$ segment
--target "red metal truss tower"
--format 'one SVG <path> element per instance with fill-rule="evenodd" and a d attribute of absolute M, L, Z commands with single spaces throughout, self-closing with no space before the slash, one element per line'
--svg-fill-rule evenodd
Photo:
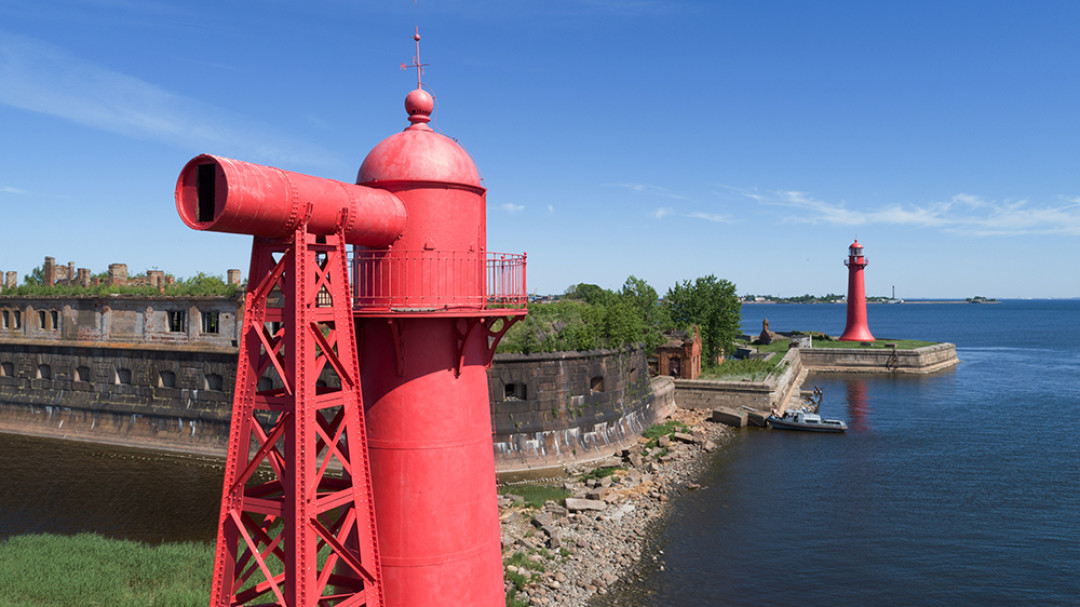
<path fill-rule="evenodd" d="M 256 236 L 252 251 L 213 577 L 211 605 L 351 606 L 382 607 L 384 600 L 363 411 L 343 226 L 329 236 L 310 234 L 303 220 L 288 239 L 269 239 Z"/>

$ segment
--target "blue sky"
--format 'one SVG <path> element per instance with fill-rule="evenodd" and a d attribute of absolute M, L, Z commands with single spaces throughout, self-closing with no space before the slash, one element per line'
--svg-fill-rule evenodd
<path fill-rule="evenodd" d="M 529 253 L 529 291 L 554 294 L 579 281 L 617 288 L 633 273 L 663 293 L 676 282 L 712 273 L 735 283 L 739 293 L 787 295 L 841 293 L 846 289 L 845 249 L 856 236 L 867 247 L 867 293 L 907 297 L 1075 297 L 1080 295 L 1080 49 L 1080 2 L 782 2 L 557 0 L 521 1 L 334 0 L 235 2 L 128 0 L 0 1 L 0 269 L 26 273 L 50 256 L 101 272 L 112 262 L 126 262 L 133 273 L 158 268 L 180 276 L 248 267 L 249 238 L 191 231 L 177 217 L 172 196 L 176 176 L 189 158 L 205 152 L 351 182 L 368 150 L 407 125 L 401 104 L 416 76 L 399 68 L 414 56 L 412 33 L 419 26 L 425 84 L 437 99 L 436 128 L 459 141 L 473 157 L 488 189 L 488 250 Z"/>

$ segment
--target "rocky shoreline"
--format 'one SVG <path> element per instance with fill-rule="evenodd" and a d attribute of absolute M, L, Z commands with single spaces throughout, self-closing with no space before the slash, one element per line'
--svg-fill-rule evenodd
<path fill-rule="evenodd" d="M 567 470 L 567 477 L 536 483 L 502 486 L 499 499 L 502 540 L 508 607 L 539 606 L 584 607 L 598 595 L 603 595 L 648 556 L 662 567 L 657 555 L 643 555 L 650 529 L 663 515 L 670 498 L 700 488 L 694 481 L 710 459 L 709 455 L 731 438 L 733 429 L 710 420 L 710 410 L 677 409 L 662 426 L 653 427 L 634 447 L 585 467 Z M 550 490 L 563 497 L 529 505 L 525 498 L 537 484 L 556 485 Z"/>

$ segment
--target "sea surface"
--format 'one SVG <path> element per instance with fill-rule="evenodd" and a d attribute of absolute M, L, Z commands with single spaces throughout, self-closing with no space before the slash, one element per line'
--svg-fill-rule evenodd
<path fill-rule="evenodd" d="M 989 305 L 941 304 L 869 305 L 869 326 L 878 339 L 913 338 L 956 343 L 961 365 L 927 377 L 817 376 L 806 382 L 824 389 L 823 415 L 846 419 L 851 429 L 841 436 L 746 429 L 717 453 L 701 482 L 705 487 L 675 500 L 651 547 L 664 570 L 648 561 L 631 587 L 603 598 L 605 605 L 652 607 L 723 605 L 812 606 L 905 605 L 1080 605 L 1080 300 L 1012 301 Z M 108 536 L 146 541 L 214 540 L 222 475 L 221 461 L 151 454 L 143 451 L 0 434 L 0 538 L 22 533 L 94 531 Z M 743 307 L 744 331 L 757 334 L 765 317 L 773 330 L 821 330 L 834 335 L 842 333 L 845 316 L 843 305 L 748 305 Z"/>
<path fill-rule="evenodd" d="M 1021 300 L 992 304 L 884 304 L 868 306 L 869 326 L 877 339 L 907 338 L 954 342 L 961 364 L 954 369 L 925 377 L 853 376 L 812 376 L 804 386 L 817 385 L 824 389 L 823 416 L 846 419 L 850 432 L 838 436 L 744 428 L 716 457 L 701 482 L 705 487 L 678 499 L 650 549 L 662 553 L 656 565 L 644 565 L 632 587 L 606 599 L 602 604 L 626 606 L 730 606 L 965 605 L 1080 605 L 1080 300 Z M 755 335 L 766 317 L 772 330 L 822 330 L 836 336 L 845 328 L 843 305 L 744 305 L 744 330 Z"/>

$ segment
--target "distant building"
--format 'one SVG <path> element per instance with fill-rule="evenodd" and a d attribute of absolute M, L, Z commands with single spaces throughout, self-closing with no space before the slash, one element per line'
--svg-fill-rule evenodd
<path fill-rule="evenodd" d="M 695 325 L 690 333 L 682 331 L 675 331 L 667 334 L 668 340 L 665 344 L 656 348 L 657 375 L 668 376 L 684 379 L 697 379 L 701 372 L 701 363 L 702 345 L 699 330 Z"/>
<path fill-rule="evenodd" d="M 238 346 L 243 298 L 218 296 L 198 297 L 86 297 L 0 296 L 0 342 L 11 340 L 151 345 L 193 346 L 231 349 Z"/>

